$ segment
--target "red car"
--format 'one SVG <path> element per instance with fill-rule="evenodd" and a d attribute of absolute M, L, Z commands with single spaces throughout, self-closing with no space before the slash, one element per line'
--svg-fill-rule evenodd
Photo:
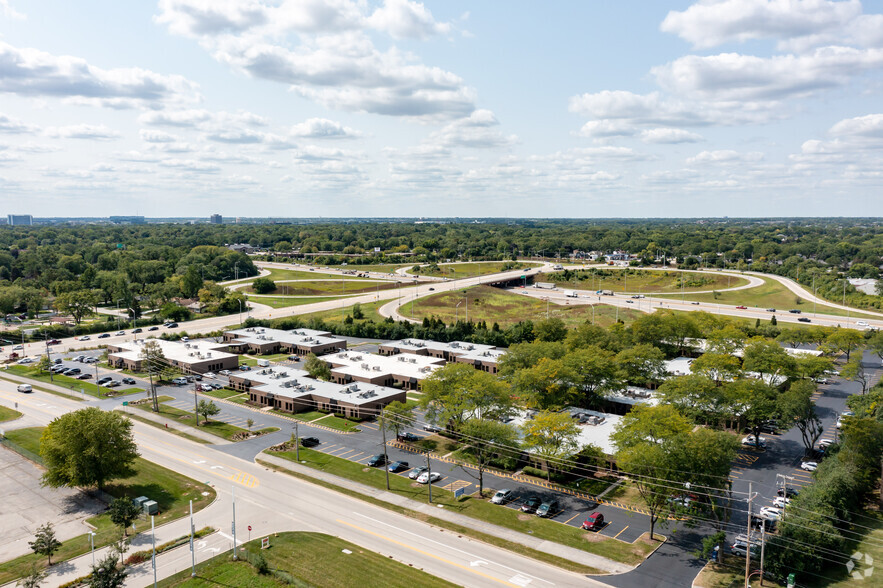
<path fill-rule="evenodd" d="M 599 531 L 605 526 L 603 513 L 595 512 L 590 514 L 583 523 L 581 527 L 584 530 Z"/>
<path fill-rule="evenodd" d="M 737 305 L 736 309 L 740 309 L 743 310 L 748 308 L 745 306 L 740 306 L 742 305 L 738 306 Z"/>
<path fill-rule="evenodd" d="M 47 341 L 47 345 L 56 345 L 61 343 L 61 341 L 57 339 L 52 339 Z"/>

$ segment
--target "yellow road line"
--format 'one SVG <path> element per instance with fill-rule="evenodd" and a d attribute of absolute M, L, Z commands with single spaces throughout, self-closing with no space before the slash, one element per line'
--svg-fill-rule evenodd
<path fill-rule="evenodd" d="M 628 525 L 625 527 L 618 533 L 614 536 L 614 539 L 618 538 L 620 534 L 621 534 L 629 527 Z"/>
<path fill-rule="evenodd" d="M 357 454 L 352 456 L 348 459 L 355 460 L 366 453 L 364 452 L 360 452 Z"/>
<path fill-rule="evenodd" d="M 517 586 L 509 582 L 484 573 L 474 568 L 465 566 L 412 546 L 361 527 L 340 519 L 335 519 L 338 523 L 343 524 L 373 536 L 377 537 L 404 548 L 412 550 L 423 555 L 473 573 L 477 575 L 507 586 Z"/>
<path fill-rule="evenodd" d="M 578 511 L 575 515 L 566 521 L 565 522 L 564 524 L 568 524 L 569 523 L 578 516 L 579 516 L 580 513 Z"/>

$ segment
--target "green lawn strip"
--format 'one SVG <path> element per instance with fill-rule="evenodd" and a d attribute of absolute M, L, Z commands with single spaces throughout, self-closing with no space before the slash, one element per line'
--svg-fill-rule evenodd
<path fill-rule="evenodd" d="M 128 417 L 139 422 L 158 428 L 180 437 L 185 438 L 191 441 L 203 444 L 209 444 L 210 441 L 194 436 L 182 431 L 172 428 L 166 427 L 162 424 L 151 420 L 136 414 L 127 413 Z"/>
<path fill-rule="evenodd" d="M 360 585 L 372 585 L 371 578 L 381 579 L 385 588 L 411 588 L 415 586 L 430 588 L 456 586 L 447 581 L 344 540 L 324 534 L 311 532 L 284 532 L 270 537 L 270 547 L 262 550 L 259 538 L 241 546 L 240 561 L 232 561 L 232 552 L 225 552 L 200 565 L 197 570 L 197 578 L 191 578 L 189 569 L 170 577 L 158 584 L 163 587 L 245 586 L 257 588 L 287 585 L 272 575 L 260 575 L 248 561 L 261 553 L 271 568 L 292 576 L 296 586 L 321 586 L 329 588 L 348 588 Z"/>
<path fill-rule="evenodd" d="M 697 588 L 731 588 L 744 586 L 745 578 L 744 559 L 731 556 L 724 565 L 710 562 L 700 572 L 693 584 Z M 763 586 L 770 588 L 785 588 L 782 584 L 767 578 L 764 581 Z M 753 577 L 750 583 L 751 588 L 761 587 L 761 580 L 757 577 Z M 850 581 L 850 587 L 856 584 Z"/>
<path fill-rule="evenodd" d="M 345 300 L 351 296 L 325 297 L 273 297 L 251 296 L 247 298 L 253 302 L 266 305 L 275 308 L 280 308 L 318 303 L 334 300 Z"/>
<path fill-rule="evenodd" d="M 300 315 L 299 318 L 305 321 L 313 319 L 317 319 L 327 323 L 339 323 L 343 320 L 343 316 L 352 316 L 352 307 L 347 307 L 343 313 L 340 309 L 321 311 Z M 377 323 L 384 321 L 385 317 L 381 316 L 378 311 L 380 307 L 389 302 L 389 300 L 380 301 L 360 304 L 364 319 L 354 319 L 355 324 L 371 320 Z"/>
<path fill-rule="evenodd" d="M 95 384 L 85 380 L 81 380 L 58 374 L 53 375 L 51 379 L 49 374 L 45 372 L 40 372 L 37 368 L 25 366 L 15 365 L 8 368 L 9 372 L 19 376 L 31 379 L 47 384 L 52 384 L 69 389 L 78 393 L 82 390 L 87 394 L 91 396 L 103 398 L 108 397 L 108 392 L 113 396 L 118 396 L 130 394 L 144 391 L 140 389 L 133 388 L 122 390 L 99 387 Z"/>
<path fill-rule="evenodd" d="M 366 264 L 354 265 L 345 265 L 327 266 L 335 269 L 352 270 L 361 273 L 377 273 L 394 274 L 396 270 L 405 267 L 413 267 L 414 264 L 401 263 L 399 264 L 386 264 L 370 265 Z"/>
<path fill-rule="evenodd" d="M 201 392 L 201 394 L 212 397 L 222 399 L 230 399 L 231 397 L 240 395 L 244 393 L 238 391 L 226 389 L 219 390 L 214 390 Z"/>
<path fill-rule="evenodd" d="M 22 413 L 10 408 L 4 406 L 0 406 L 0 422 L 5 422 L 9 421 L 14 420 L 22 416 Z"/>
<path fill-rule="evenodd" d="M 647 294 L 668 293 L 681 293 L 681 280 L 683 276 L 685 292 L 718 290 L 747 285 L 750 280 L 733 274 L 704 272 L 681 272 L 677 270 L 645 270 L 632 268 L 626 276 L 623 269 L 610 268 L 597 270 L 593 275 L 593 269 L 579 270 L 569 270 L 572 275 L 571 280 L 564 280 L 564 272 L 541 273 L 534 276 L 534 282 L 550 282 L 562 289 L 587 290 L 610 290 L 617 293 L 643 293 Z"/>
<path fill-rule="evenodd" d="M 242 365 L 247 365 L 251 367 L 256 367 L 257 365 L 257 359 L 247 358 L 240 356 L 239 363 L 240 367 Z"/>
<path fill-rule="evenodd" d="M 137 458 L 134 464 L 135 476 L 125 480 L 116 480 L 105 487 L 105 492 L 115 497 L 130 497 L 147 496 L 159 504 L 159 514 L 154 518 L 157 525 L 172 521 L 189 514 L 189 500 L 193 501 L 195 513 L 214 501 L 215 491 L 210 487 L 141 458 Z M 4 584 L 28 573 L 32 562 L 36 562 L 39 567 L 46 567 L 46 557 L 29 554 L 0 564 L 0 584 Z M 102 514 L 88 518 L 87 522 L 95 528 L 95 547 L 104 546 L 119 538 L 121 532 L 110 520 L 109 515 Z M 90 552 L 90 535 L 85 534 L 63 541 L 61 549 L 53 556 L 53 562 L 60 562 Z M 7 437 L 24 448 L 35 453 L 39 453 L 39 439 L 44 427 L 33 427 L 8 432 Z M 149 519 L 143 518 L 135 524 L 137 530 L 149 529 Z"/>
<path fill-rule="evenodd" d="M 372 293 L 397 287 L 397 283 L 390 281 L 370 280 L 336 280 L 320 280 L 293 282 L 276 282 L 276 289 L 270 293 L 276 296 L 285 297 L 312 296 L 344 296 L 352 294 L 361 294 Z M 255 294 L 253 288 L 246 287 L 239 290 L 247 294 Z"/>
<path fill-rule="evenodd" d="M 309 482 L 388 510 L 463 535 L 560 568 L 577 573 L 587 575 L 595 575 L 603 573 L 598 569 L 576 563 L 566 559 L 488 534 L 442 519 L 430 516 L 417 511 L 389 503 L 347 488 L 282 468 L 258 458 L 256 461 L 263 466 Z"/>
<path fill-rule="evenodd" d="M 265 359 L 269 361 L 274 362 L 286 361 L 291 354 L 287 353 L 277 353 L 273 354 L 270 354 L 257 356 L 261 359 Z"/>
<path fill-rule="evenodd" d="M 737 305 L 760 308 L 774 308 L 783 313 L 791 309 L 799 309 L 806 315 L 813 312 L 814 304 L 799 296 L 778 281 L 766 278 L 761 278 L 765 284 L 757 287 L 734 291 L 703 294 L 692 294 L 688 293 L 683 297 L 687 300 L 714 304 Z M 857 310 L 848 311 L 831 307 L 821 303 L 816 303 L 815 308 L 819 314 L 865 318 L 875 319 L 880 317 L 864 314 Z M 658 296 L 670 298 L 678 298 L 680 294 L 654 294 L 654 297 Z"/>
<path fill-rule="evenodd" d="M 357 424 L 352 421 L 334 415 L 328 416 L 331 413 L 325 413 L 317 411 L 311 411 L 294 414 L 273 409 L 272 412 L 294 418 L 301 421 L 308 422 L 316 421 L 316 423 L 336 430 L 354 432 L 359 431 Z"/>
<path fill-rule="evenodd" d="M 439 265 L 437 270 L 428 270 L 428 265 L 423 264 L 418 271 L 412 271 L 413 265 L 409 267 L 408 274 L 435 277 L 444 277 L 455 279 L 498 273 L 505 271 L 514 271 L 518 269 L 527 269 L 543 265 L 535 262 L 514 262 L 515 267 L 505 270 L 503 269 L 504 265 L 513 264 L 513 262 L 487 261 L 489 262 L 479 262 L 463 263 Z"/>
<path fill-rule="evenodd" d="M 230 424 L 215 420 L 205 421 L 204 417 L 200 416 L 199 421 L 199 429 L 228 440 L 238 433 L 247 432 L 247 429 L 241 428 Z M 176 422 L 196 427 L 196 418 L 193 412 L 183 410 L 161 403 L 159 406 L 159 413 L 153 413 L 176 421 Z M 135 407 L 143 410 L 153 412 L 150 404 L 146 403 Z"/>
<path fill-rule="evenodd" d="M 656 546 L 640 542 L 631 544 L 611 539 L 587 541 L 585 532 L 578 528 L 535 516 L 524 516 L 519 511 L 494 505 L 488 501 L 470 496 L 463 500 L 454 499 L 452 492 L 436 487 L 433 491 L 433 501 L 453 511 L 520 532 L 606 557 L 626 564 L 637 565 Z M 381 489 L 386 489 L 384 468 L 366 468 L 361 464 L 308 449 L 300 449 L 300 464 Z M 428 486 L 417 483 L 404 476 L 389 475 L 391 491 L 405 497 L 423 502 L 428 500 Z M 295 452 L 281 452 L 272 454 L 295 462 Z"/>

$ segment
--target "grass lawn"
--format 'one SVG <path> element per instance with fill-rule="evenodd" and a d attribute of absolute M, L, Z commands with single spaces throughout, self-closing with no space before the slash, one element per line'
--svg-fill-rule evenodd
<path fill-rule="evenodd" d="M 215 491 L 210 487 L 141 458 L 137 458 L 134 464 L 136 473 L 132 478 L 114 481 L 106 486 L 105 491 L 115 497 L 128 497 L 147 496 L 158 502 L 160 514 L 155 517 L 157 525 L 177 519 L 189 513 L 189 500 L 193 500 L 194 511 L 201 510 L 215 499 Z M 4 584 L 27 573 L 32 562 L 37 562 L 39 566 L 45 566 L 46 557 L 29 554 L 0 564 L 0 584 Z M 109 515 L 101 514 L 86 520 L 96 528 L 95 547 L 103 546 L 119 538 L 120 531 L 110 520 Z M 55 563 L 90 552 L 89 536 L 85 534 L 64 541 L 62 547 L 52 558 Z M 10 431 L 7 437 L 14 442 L 35 453 L 39 453 L 39 440 L 43 427 Z M 136 530 L 149 530 L 149 520 L 141 519 L 136 524 Z"/>
<path fill-rule="evenodd" d="M 278 296 L 344 296 L 352 294 L 361 294 L 390 289 L 398 287 L 395 282 L 374 280 L 370 281 L 358 280 L 354 283 L 350 280 L 341 280 L 318 280 L 284 283 L 276 281 L 277 287 L 271 294 Z M 239 290 L 250 294 L 255 293 L 250 286 Z"/>
<path fill-rule="evenodd" d="M 100 387 L 93 383 L 87 380 L 80 380 L 66 376 L 57 374 L 53 375 L 51 381 L 49 373 L 41 372 L 37 368 L 24 365 L 9 366 L 8 371 L 14 374 L 48 384 L 52 384 L 72 390 L 73 392 L 80 393 L 81 389 L 87 394 L 91 396 L 104 398 L 108 397 L 108 391 L 114 396 L 119 396 L 131 394 L 144 391 L 142 389 L 131 388 L 125 389 L 119 389 Z"/>
<path fill-rule="evenodd" d="M 866 516 L 856 519 L 856 523 L 872 529 L 865 534 L 860 542 L 849 547 L 846 551 L 850 554 L 858 552 L 870 557 L 875 563 L 877 569 L 883 561 L 883 516 L 877 507 L 870 507 L 875 509 L 866 511 Z M 836 579 L 826 584 L 826 588 L 843 588 L 859 586 L 861 583 L 843 573 L 845 568 L 832 570 Z M 855 572 L 863 573 L 869 566 L 866 559 L 862 558 L 861 562 L 856 562 Z M 864 581 L 865 585 L 874 584 L 880 580 L 876 576 L 883 571 L 878 569 L 872 577 Z M 797 580 L 799 584 L 812 584 L 811 580 L 798 574 Z"/>
<path fill-rule="evenodd" d="M 367 265 L 328 266 L 336 269 L 353 270 L 362 273 L 368 272 L 375 273 L 394 273 L 397 269 L 405 267 L 413 267 L 414 263 L 409 264 L 405 263 L 403 264 L 389 264 Z"/>
<path fill-rule="evenodd" d="M 494 505 L 487 500 L 470 496 L 465 499 L 455 499 L 452 492 L 435 487 L 433 491 L 433 502 L 453 511 L 504 527 L 530 534 L 536 537 L 593 553 L 627 564 L 635 565 L 644 559 L 658 544 L 640 539 L 633 544 L 593 535 L 587 540 L 587 533 L 575 527 L 529 515 L 525 516 L 519 511 Z M 383 468 L 367 468 L 361 464 L 308 449 L 301 449 L 299 453 L 302 465 L 350 479 L 380 489 L 385 489 L 385 473 Z M 401 496 L 423 502 L 428 501 L 428 486 L 417 483 L 402 475 L 390 475 L 390 490 Z M 295 462 L 295 452 L 271 453 Z"/>
<path fill-rule="evenodd" d="M 220 421 L 210 419 L 207 423 L 204 417 L 200 416 L 199 421 L 199 429 L 228 440 L 238 433 L 246 432 L 249 430 Z M 190 426 L 196 426 L 196 418 L 193 412 L 186 411 L 161 403 L 159 406 L 159 412 L 153 414 L 158 414 L 165 417 Z M 137 405 L 139 409 L 152 412 L 150 404 Z M 257 432 L 270 432 L 278 430 L 278 428 L 271 427 Z"/>
<path fill-rule="evenodd" d="M 292 297 L 264 296 L 256 296 L 252 295 L 247 298 L 253 302 L 270 306 L 274 308 L 282 308 L 324 302 L 332 300 L 344 300 L 349 297 L 338 296 L 336 297 Z"/>
<path fill-rule="evenodd" d="M 205 391 L 201 394 L 208 396 L 221 399 L 227 399 L 244 393 L 238 391 L 226 389 L 222 389 L 220 390 Z"/>
<path fill-rule="evenodd" d="M 508 291 L 488 286 L 476 286 L 465 290 L 466 294 L 459 290 L 437 294 L 406 303 L 398 310 L 402 316 L 411 317 L 414 304 L 413 316 L 418 319 L 425 317 L 437 317 L 447 323 L 453 323 L 458 319 L 463 320 L 465 316 L 465 301 L 468 297 L 468 316 L 471 322 L 486 321 L 489 326 L 496 322 L 503 328 L 523 320 L 539 321 L 548 318 L 561 318 L 570 329 L 593 319 L 592 305 L 588 304 L 562 306 L 521 294 L 519 290 Z M 627 324 L 644 314 L 637 310 L 620 308 L 600 303 L 594 306 L 594 323 L 603 327 L 608 327 L 616 322 L 617 317 Z M 464 301 L 457 309 L 457 303 Z"/>
<path fill-rule="evenodd" d="M 459 263 L 455 264 L 439 265 L 437 270 L 429 270 L 429 265 L 421 265 L 419 271 L 408 270 L 408 274 L 436 277 L 446 277 L 452 279 L 456 279 L 498 273 L 504 271 L 513 271 L 517 269 L 524 269 L 541 266 L 542 264 L 531 262 L 511 262 L 490 261 L 486 262 Z M 504 265 L 513 265 L 507 270 L 503 269 Z"/>
<path fill-rule="evenodd" d="M 455 585 L 414 568 L 330 535 L 308 532 L 284 532 L 270 538 L 270 548 L 261 550 L 259 538 L 240 547 L 250 554 L 263 554 L 271 569 L 282 571 L 294 577 L 296 586 L 321 586 L 331 588 L 348 588 L 360 585 L 372 585 L 370 578 L 382 579 L 383 586 L 390 588 L 434 588 L 451 587 Z M 259 575 L 253 566 L 245 561 L 233 561 L 231 551 L 214 557 L 197 569 L 197 578 L 191 578 L 189 569 L 158 584 L 164 587 L 246 586 L 256 588 L 283 586 L 287 585 L 269 575 Z M 248 558 L 243 554 L 240 559 Z"/>
<path fill-rule="evenodd" d="M 700 294 L 688 294 L 684 297 L 688 300 L 702 302 L 763 308 L 775 308 L 781 312 L 796 308 L 802 310 L 804 316 L 809 316 L 813 310 L 813 303 L 799 297 L 776 280 L 763 278 L 764 284 L 758 287 L 735 291 Z M 849 311 L 838 309 L 818 303 L 816 309 L 818 313 L 832 315 L 871 318 L 880 318 L 870 315 L 866 315 L 857 310 Z M 671 298 L 677 298 L 678 294 L 662 295 Z"/>
<path fill-rule="evenodd" d="M 605 499 L 641 509 L 647 509 L 646 504 L 635 487 L 628 482 L 624 482 L 603 497 Z"/>
<path fill-rule="evenodd" d="M 261 359 L 265 359 L 269 361 L 274 362 L 287 361 L 291 354 L 287 353 L 275 353 L 277 354 L 258 355 L 252 356 Z M 257 365 L 256 360 L 255 361 L 255 365 Z"/>
<path fill-rule="evenodd" d="M 4 406 L 0 406 L 0 422 L 5 422 L 9 421 L 14 420 L 22 416 L 22 413 L 12 409 Z"/>
<path fill-rule="evenodd" d="M 166 427 L 162 424 L 151 420 L 136 414 L 127 413 L 127 416 L 132 419 L 147 425 L 163 430 L 167 432 L 194 442 L 205 444 L 209 444 L 210 441 L 197 437 L 176 429 Z"/>
<path fill-rule="evenodd" d="M 302 320 L 307 321 L 314 318 L 321 320 L 327 323 L 336 322 L 341 322 L 344 316 L 348 316 L 352 314 L 352 307 L 350 306 L 342 313 L 341 309 L 329 310 L 300 315 L 299 316 Z M 388 302 L 388 300 L 360 304 L 364 319 L 354 319 L 354 323 L 365 322 L 363 321 L 372 320 L 377 323 L 386 320 L 376 311 L 382 306 Z"/>
<path fill-rule="evenodd" d="M 545 274 L 539 274 L 534 278 L 534 282 L 552 282 L 562 289 L 595 290 L 609 290 L 619 293 L 679 293 L 681 289 L 681 279 L 684 279 L 684 292 L 714 290 L 741 286 L 749 283 L 747 279 L 732 275 L 708 272 L 696 273 L 692 272 L 645 270 L 632 268 L 628 270 L 611 268 L 604 269 L 570 270 L 571 279 L 564 279 L 564 271 Z"/>
<path fill-rule="evenodd" d="M 709 563 L 700 573 L 692 585 L 698 588 L 740 588 L 744 586 L 745 579 L 744 566 L 744 558 L 730 557 L 724 565 Z M 783 588 L 782 585 L 767 578 L 764 582 L 764 587 Z M 760 579 L 755 577 L 749 585 L 753 588 L 761 586 Z"/>
<path fill-rule="evenodd" d="M 311 411 L 293 414 L 275 410 L 275 408 L 272 412 L 289 416 L 301 421 L 308 422 L 316 421 L 318 424 L 341 431 L 349 431 L 356 432 L 360 430 L 355 422 L 333 415 L 327 416 L 331 413 L 324 413 L 316 411 Z"/>

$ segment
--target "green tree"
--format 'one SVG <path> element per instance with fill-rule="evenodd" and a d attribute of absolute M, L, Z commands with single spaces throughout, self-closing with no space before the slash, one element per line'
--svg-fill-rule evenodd
<path fill-rule="evenodd" d="M 621 471 L 627 473 L 647 509 L 647 514 L 650 520 L 650 541 L 654 540 L 654 532 L 661 515 L 670 508 L 670 500 L 677 491 L 673 490 L 671 482 L 666 480 L 676 479 L 677 473 L 672 471 L 669 458 L 661 445 L 645 442 L 641 442 L 629 447 L 618 450 L 616 454 L 617 463 Z"/>
<path fill-rule="evenodd" d="M 357 302 L 353 305 L 352 310 L 352 319 L 359 320 L 364 318 L 364 313 L 361 307 L 361 304 Z"/>
<path fill-rule="evenodd" d="M 794 371 L 794 359 L 777 343 L 771 340 L 759 338 L 753 338 L 748 342 L 743 355 L 743 367 L 745 371 L 757 373 L 765 381 L 772 382 L 781 377 L 791 375 Z"/>
<path fill-rule="evenodd" d="M 248 418 L 246 421 L 247 427 L 250 432 L 251 429 L 254 425 L 254 421 L 252 418 Z"/>
<path fill-rule="evenodd" d="M 646 443 L 660 443 L 684 435 L 691 430 L 692 424 L 671 405 L 662 405 L 653 406 L 645 405 L 636 405 L 629 413 L 622 417 L 615 430 L 610 437 L 617 449 L 626 449 Z"/>
<path fill-rule="evenodd" d="M 192 298 L 197 296 L 199 291 L 203 286 L 203 281 L 199 269 L 194 265 L 189 265 L 185 271 L 181 280 L 181 289 L 183 294 L 188 298 Z"/>
<path fill-rule="evenodd" d="M 511 377 L 519 370 L 532 367 L 538 363 L 542 358 L 559 359 L 563 357 L 567 351 L 566 347 L 560 342 L 538 342 L 531 342 L 517 343 L 510 346 L 505 354 L 499 360 L 499 374 L 505 378 Z"/>
<path fill-rule="evenodd" d="M 43 475 L 42 484 L 52 487 L 87 487 L 96 486 L 100 491 L 109 480 L 129 477 L 135 474 L 133 462 L 139 456 L 132 432 L 132 421 L 122 414 L 115 412 L 107 412 L 95 407 L 91 407 L 71 412 L 54 419 L 43 432 L 40 442 L 40 453 L 47 471 Z"/>
<path fill-rule="evenodd" d="M 760 448 L 760 429 L 766 421 L 779 417 L 780 409 L 778 405 L 779 395 L 775 388 L 761 381 L 755 380 L 738 380 L 727 385 L 728 393 L 732 394 L 732 399 L 734 406 L 739 407 L 739 417 L 754 436 L 756 448 Z"/>
<path fill-rule="evenodd" d="M 742 363 L 737 357 L 727 354 L 708 352 L 693 360 L 690 368 L 693 373 L 710 379 L 714 381 L 719 385 L 726 381 L 729 381 L 740 377 L 742 373 Z"/>
<path fill-rule="evenodd" d="M 865 369 L 862 362 L 862 358 L 861 353 L 848 360 L 846 364 L 842 369 L 840 375 L 847 380 L 856 382 L 860 384 L 862 389 L 862 395 L 866 394 L 871 380 L 871 375 Z"/>
<path fill-rule="evenodd" d="M 277 287 L 274 281 L 269 278 L 265 277 L 259 277 L 252 283 L 252 287 L 255 293 L 260 294 L 266 294 L 275 291 Z"/>
<path fill-rule="evenodd" d="M 483 496 L 483 474 L 487 466 L 495 459 L 502 457 L 511 459 L 518 453 L 517 444 L 517 433 L 516 429 L 496 420 L 478 418 L 466 421 L 461 428 L 461 432 L 465 437 L 468 446 L 463 450 L 466 454 L 471 455 L 477 468 L 477 476 L 479 487 L 479 496 Z M 471 468 L 460 468 L 468 474 L 473 476 Z M 500 455 L 507 452 L 503 448 L 512 448 L 508 455 Z"/>
<path fill-rule="evenodd" d="M 196 412 L 204 417 L 206 424 L 210 418 L 215 416 L 221 412 L 221 409 L 211 400 L 200 400 L 197 405 Z"/>
<path fill-rule="evenodd" d="M 575 351 L 565 356 L 562 360 L 563 365 L 568 369 L 569 377 L 569 382 L 576 395 L 575 399 L 580 406 L 589 407 L 597 405 L 607 393 L 621 389 L 624 385 L 621 375 L 612 353 L 596 347 L 587 347 Z"/>
<path fill-rule="evenodd" d="M 133 522 L 137 520 L 141 513 L 141 509 L 137 506 L 127 497 L 120 497 L 111 501 L 108 511 L 111 521 L 123 530 L 123 536 L 126 537 L 128 528 Z"/>
<path fill-rule="evenodd" d="M 114 553 L 109 553 L 106 557 L 99 561 L 97 565 L 93 566 L 88 581 L 89 588 L 122 588 L 125 584 L 125 580 L 128 575 L 124 567 L 120 565 L 119 556 Z"/>
<path fill-rule="evenodd" d="M 62 543 L 56 539 L 55 533 L 51 521 L 39 526 L 35 534 L 34 541 L 28 543 L 31 550 L 37 555 L 43 555 L 47 556 L 49 565 L 51 565 L 51 558 L 52 554 L 59 550 L 62 545 Z"/>
<path fill-rule="evenodd" d="M 829 334 L 825 341 L 825 346 L 832 351 L 840 351 L 846 354 L 847 362 L 851 356 L 851 352 L 862 344 L 864 340 L 860 332 L 854 329 L 842 328 L 838 328 Z"/>
<path fill-rule="evenodd" d="M 663 351 L 653 346 L 645 344 L 639 344 L 621 351 L 617 354 L 615 359 L 623 378 L 634 385 L 655 387 L 657 383 L 663 380 L 666 374 Z"/>
<path fill-rule="evenodd" d="M 422 382 L 422 396 L 419 404 L 426 412 L 426 418 L 432 422 L 445 424 L 450 428 L 458 432 L 464 422 L 471 418 L 498 419 L 508 415 L 512 409 L 512 402 L 509 386 L 487 372 L 480 371 L 469 365 L 458 363 L 449 363 L 434 372 Z"/>
<path fill-rule="evenodd" d="M 304 370 L 308 372 L 311 377 L 324 381 L 331 381 L 331 369 L 330 364 L 322 360 L 314 354 L 311 353 L 306 356 L 304 364 Z"/>
<path fill-rule="evenodd" d="M 559 318 L 550 318 L 538 322 L 535 326 L 535 331 L 537 336 L 537 340 L 545 342 L 562 342 L 567 336 L 567 329 L 563 320 Z"/>
<path fill-rule="evenodd" d="M 706 376 L 692 374 L 668 379 L 660 387 L 656 393 L 660 403 L 674 406 L 678 412 L 695 422 L 719 427 L 723 425 L 726 420 L 733 415 L 734 407 L 728 387 L 718 387 L 715 382 Z"/>
<path fill-rule="evenodd" d="M 53 365 L 48 355 L 42 355 L 38 361 L 37 366 L 40 372 L 44 372 L 49 370 Z"/>
<path fill-rule="evenodd" d="M 789 328 L 783 328 L 777 337 L 777 341 L 788 344 L 791 348 L 796 348 L 803 344 L 807 344 L 811 343 L 815 340 L 811 331 L 804 328 L 791 327 Z"/>
<path fill-rule="evenodd" d="M 27 575 L 26 575 L 19 579 L 15 585 L 24 588 L 39 588 L 48 575 L 45 569 L 37 567 L 36 562 L 32 562 Z"/>
<path fill-rule="evenodd" d="M 546 461 L 548 480 L 555 461 L 567 458 L 579 450 L 580 427 L 568 413 L 560 412 L 542 411 L 536 415 L 522 426 L 523 440 L 524 445 Z"/>
<path fill-rule="evenodd" d="M 563 361 L 546 358 L 541 358 L 536 365 L 518 370 L 511 379 L 513 390 L 524 405 L 541 409 L 560 408 L 570 403 L 575 393 L 570 384 L 576 377 L 569 366 L 565 365 Z"/>
<path fill-rule="evenodd" d="M 816 386 L 811 381 L 801 380 L 792 383 L 788 391 L 782 394 L 780 404 L 782 416 L 788 419 L 793 419 L 801 434 L 803 443 L 806 451 L 812 450 L 824 430 L 820 419 L 815 410 L 815 404 L 812 397 L 816 390 Z"/>
<path fill-rule="evenodd" d="M 388 430 L 392 431 L 397 438 L 405 428 L 414 426 L 415 422 L 415 418 L 413 412 L 413 408 L 398 400 L 387 405 L 382 412 L 382 418 L 383 426 Z"/>
<path fill-rule="evenodd" d="M 60 294 L 54 300 L 54 306 L 59 313 L 68 314 L 73 318 L 76 324 L 80 324 L 83 318 L 92 314 L 98 301 L 94 292 L 90 290 L 77 290 Z"/>

